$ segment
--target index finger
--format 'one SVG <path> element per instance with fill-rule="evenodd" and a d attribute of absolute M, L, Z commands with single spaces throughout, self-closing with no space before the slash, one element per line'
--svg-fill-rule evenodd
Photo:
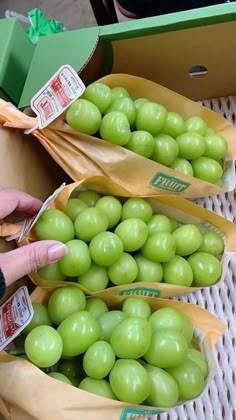
<path fill-rule="evenodd" d="M 38 199 L 31 196 L 21 191 L 13 190 L 15 189 L 2 188 L 0 191 L 0 219 L 2 219 L 9 215 L 14 211 L 22 211 L 33 215 L 37 213 L 40 209 L 43 203 Z"/>

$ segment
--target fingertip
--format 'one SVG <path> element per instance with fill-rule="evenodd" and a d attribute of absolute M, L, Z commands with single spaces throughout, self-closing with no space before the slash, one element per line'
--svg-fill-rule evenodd
<path fill-rule="evenodd" d="M 50 263 L 52 263 L 59 260 L 60 259 L 65 256 L 68 250 L 65 244 L 58 242 L 51 246 L 48 250 L 48 258 Z"/>

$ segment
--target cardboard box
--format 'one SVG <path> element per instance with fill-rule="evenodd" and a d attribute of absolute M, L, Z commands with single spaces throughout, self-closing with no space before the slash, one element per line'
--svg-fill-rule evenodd
<path fill-rule="evenodd" d="M 85 66 L 85 75 L 88 81 L 93 80 L 95 74 L 106 74 L 110 72 L 127 71 L 137 75 L 142 75 L 167 86 L 196 100 L 205 97 L 227 96 L 235 93 L 235 59 L 234 53 L 235 45 L 236 9 L 235 2 L 215 7 L 181 13 L 122 24 L 71 32 L 74 38 L 73 45 L 77 47 L 77 55 L 72 47 L 68 48 L 67 42 L 62 49 L 62 42 L 55 43 L 59 34 L 54 39 L 55 45 L 45 53 L 44 60 L 38 54 L 34 54 L 24 91 L 19 102 L 22 107 L 29 104 L 30 98 L 40 86 L 36 86 L 37 78 L 45 82 L 58 68 L 61 59 L 64 64 L 65 50 L 68 55 L 67 62 L 78 67 L 78 71 Z M 1 133 L 1 153 L 4 158 L 2 162 L 2 168 L 4 176 L 1 180 L 2 185 L 23 189 L 39 197 L 44 197 L 58 185 L 64 177 L 59 168 L 56 166 L 54 179 L 53 161 L 41 149 L 36 140 L 31 137 L 26 138 L 16 130 L 11 135 L 11 142 L 9 138 L 9 132 L 5 127 Z M 189 67 L 197 64 L 206 65 L 209 74 L 201 79 L 193 80 L 188 76 Z M 89 49 L 86 37 L 79 44 L 74 37 L 75 33 L 86 36 L 91 33 L 91 43 Z M 12 384 L 7 388 L 3 380 L 2 390 L 12 397 L 11 388 Z M 27 399 L 22 399 L 22 380 L 16 393 L 19 398 L 27 403 Z M 18 411 L 15 418 L 26 420 L 26 413 Z M 55 62 L 55 46 L 60 46 L 60 54 Z M 224 408 L 220 395 L 213 394 L 219 399 L 217 407 Z M 19 155 L 13 158 L 11 152 L 19 146 Z M 213 295 L 210 308 L 214 309 L 217 295 Z M 95 48 L 95 52 L 88 66 L 84 64 L 90 56 Z M 28 153 L 27 158 L 24 152 L 24 141 L 27 140 Z M 26 162 L 32 162 L 31 168 L 24 166 Z M 230 396 L 230 387 L 222 378 L 222 384 L 229 388 Z M 40 42 L 47 44 L 48 40 L 41 38 Z M 25 393 L 29 392 L 30 387 L 26 384 Z M 85 48 L 87 52 L 81 57 L 81 52 Z M 30 418 L 37 416 L 37 409 Z M 97 45 L 98 35 L 99 30 L 100 41 Z M 10 417 L 6 409 L 6 419 Z M 208 393 L 206 402 L 210 402 Z M 41 408 L 48 407 L 41 403 Z M 12 406 L 13 413 L 17 407 Z M 202 302 L 208 302 L 208 298 Z M 23 372 L 23 380 L 26 372 Z M 5 144 L 3 148 L 3 137 Z M 216 382 L 216 386 L 221 382 Z"/>
<path fill-rule="evenodd" d="M 125 73 L 143 77 L 165 86 L 194 100 L 231 95 L 236 94 L 235 79 L 236 58 L 234 53 L 236 45 L 235 33 L 236 27 L 236 2 L 230 3 L 150 18 L 125 22 L 106 26 L 76 30 L 40 38 L 32 59 L 24 89 L 18 107 L 28 106 L 31 98 L 41 87 L 58 69 L 62 64 L 70 64 L 80 73 L 84 82 L 88 83 L 102 75 L 113 73 Z M 207 73 L 205 77 L 194 79 L 188 74 L 192 66 L 205 66 Z"/>
<path fill-rule="evenodd" d="M 127 73 L 147 78 L 195 100 L 220 96 L 234 95 L 234 71 L 236 59 L 232 52 L 235 48 L 236 41 L 234 36 L 236 24 L 236 2 L 138 20 L 98 27 L 80 29 L 47 36 L 40 38 L 36 47 L 32 44 L 21 25 L 14 19 L 1 19 L 0 24 L 0 98 L 10 100 L 21 108 L 29 105 L 32 97 L 64 63 L 72 65 L 86 83 L 90 82 L 103 75 L 111 73 Z M 204 66 L 207 70 L 207 74 L 202 78 L 192 79 L 189 73 L 190 69 L 196 66 Z"/>
<path fill-rule="evenodd" d="M 19 102 L 33 54 L 34 50 L 34 46 L 31 42 L 20 24 L 14 19 L 0 19 L 0 98 L 12 102 L 17 105 Z"/>

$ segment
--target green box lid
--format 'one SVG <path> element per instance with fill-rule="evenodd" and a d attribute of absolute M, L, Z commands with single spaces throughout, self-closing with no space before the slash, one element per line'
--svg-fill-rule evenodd
<path fill-rule="evenodd" d="M 24 107 L 29 105 L 31 99 L 62 65 L 67 64 L 71 65 L 78 73 L 81 70 L 89 59 L 97 44 L 99 35 L 99 27 L 94 27 L 60 33 L 42 37 L 39 40 L 34 53 L 22 95 L 20 100 L 19 107 Z"/>
<path fill-rule="evenodd" d="M 8 19 L 0 19 L 0 89 L 1 91 L 0 95 L 3 99 L 7 99 L 18 105 L 20 99 L 27 75 L 31 62 L 35 47 L 33 45 L 22 27 L 15 19 L 10 18 Z"/>

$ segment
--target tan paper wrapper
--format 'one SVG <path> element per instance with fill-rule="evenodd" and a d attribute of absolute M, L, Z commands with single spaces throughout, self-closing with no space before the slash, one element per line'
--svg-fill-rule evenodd
<path fill-rule="evenodd" d="M 8 420 L 66 420 L 75 420 L 79 419 L 88 420 L 103 420 L 107 418 L 111 420 L 128 420 L 132 414 L 142 419 L 145 415 L 157 414 L 170 409 L 132 405 L 104 398 L 88 393 L 49 377 L 36 367 L 23 359 L 11 356 L 2 350 L 0 354 L 0 411 Z M 211 381 L 215 373 L 214 360 L 210 349 L 217 341 L 225 329 L 225 325 L 212 314 L 196 305 L 162 299 L 142 298 L 150 304 L 153 311 L 163 307 L 173 307 L 181 311 L 192 319 L 195 330 L 195 337 L 198 341 L 201 349 L 207 358 L 209 366 L 209 375 L 206 382 L 206 388 Z M 32 302 L 47 303 L 50 293 L 37 287 L 31 296 Z M 107 295 L 106 302 L 111 308 L 120 307 L 125 298 L 123 297 L 110 299 Z"/>
<path fill-rule="evenodd" d="M 233 160 L 236 156 L 236 130 L 226 119 L 214 112 L 207 109 L 199 104 L 155 83 L 139 77 L 123 74 L 113 74 L 99 80 L 112 87 L 117 86 L 124 86 L 133 98 L 146 97 L 151 100 L 162 104 L 170 111 L 178 112 L 185 120 L 191 116 L 201 116 L 209 126 L 224 137 L 228 143 L 228 154 L 224 170 L 224 189 L 210 183 L 183 174 L 138 155 L 126 149 L 73 130 L 65 123 L 63 115 L 43 130 L 33 130 L 33 135 L 37 137 L 48 152 L 73 180 L 77 181 L 88 175 L 106 175 L 126 188 L 132 189 L 136 195 L 154 196 L 158 194 L 168 194 L 172 193 L 188 198 L 194 198 L 218 194 L 235 189 L 236 181 L 235 169 Z M 31 130 L 36 124 L 36 118 L 27 117 L 10 104 L 0 100 L 0 120 L 8 126 Z"/>
<path fill-rule="evenodd" d="M 221 258 L 222 268 L 222 275 L 220 281 L 224 279 L 228 268 L 228 264 L 231 257 L 236 250 L 236 225 L 229 221 L 195 204 L 180 197 L 172 196 L 158 196 L 147 199 L 156 213 L 163 213 L 183 223 L 192 223 L 197 224 L 202 231 L 214 230 L 221 234 L 224 238 L 225 242 L 225 251 Z M 121 286 L 116 286 L 108 288 L 101 292 L 92 293 L 77 283 L 52 281 L 44 280 L 35 272 L 29 275 L 34 284 L 43 288 L 55 288 L 73 284 L 80 288 L 88 295 L 95 295 L 104 298 L 113 296 L 138 295 L 153 297 L 168 297 L 186 294 L 200 289 L 200 287 L 187 287 L 163 283 L 146 282 L 137 282 Z M 65 186 L 56 198 L 51 204 L 51 207 L 64 211 L 68 200 L 70 196 L 76 196 L 80 190 L 94 190 L 107 195 L 112 195 L 122 197 L 128 197 L 135 196 L 133 189 L 127 190 L 110 179 L 105 177 L 88 177 L 82 181 L 73 183 Z M 4 227 L 4 233 L 12 234 L 16 228 L 14 224 L 8 227 L 3 224 L 0 227 L 0 237 Z M 29 242 L 37 239 L 32 230 L 27 237 L 18 245 L 22 246 Z"/>

